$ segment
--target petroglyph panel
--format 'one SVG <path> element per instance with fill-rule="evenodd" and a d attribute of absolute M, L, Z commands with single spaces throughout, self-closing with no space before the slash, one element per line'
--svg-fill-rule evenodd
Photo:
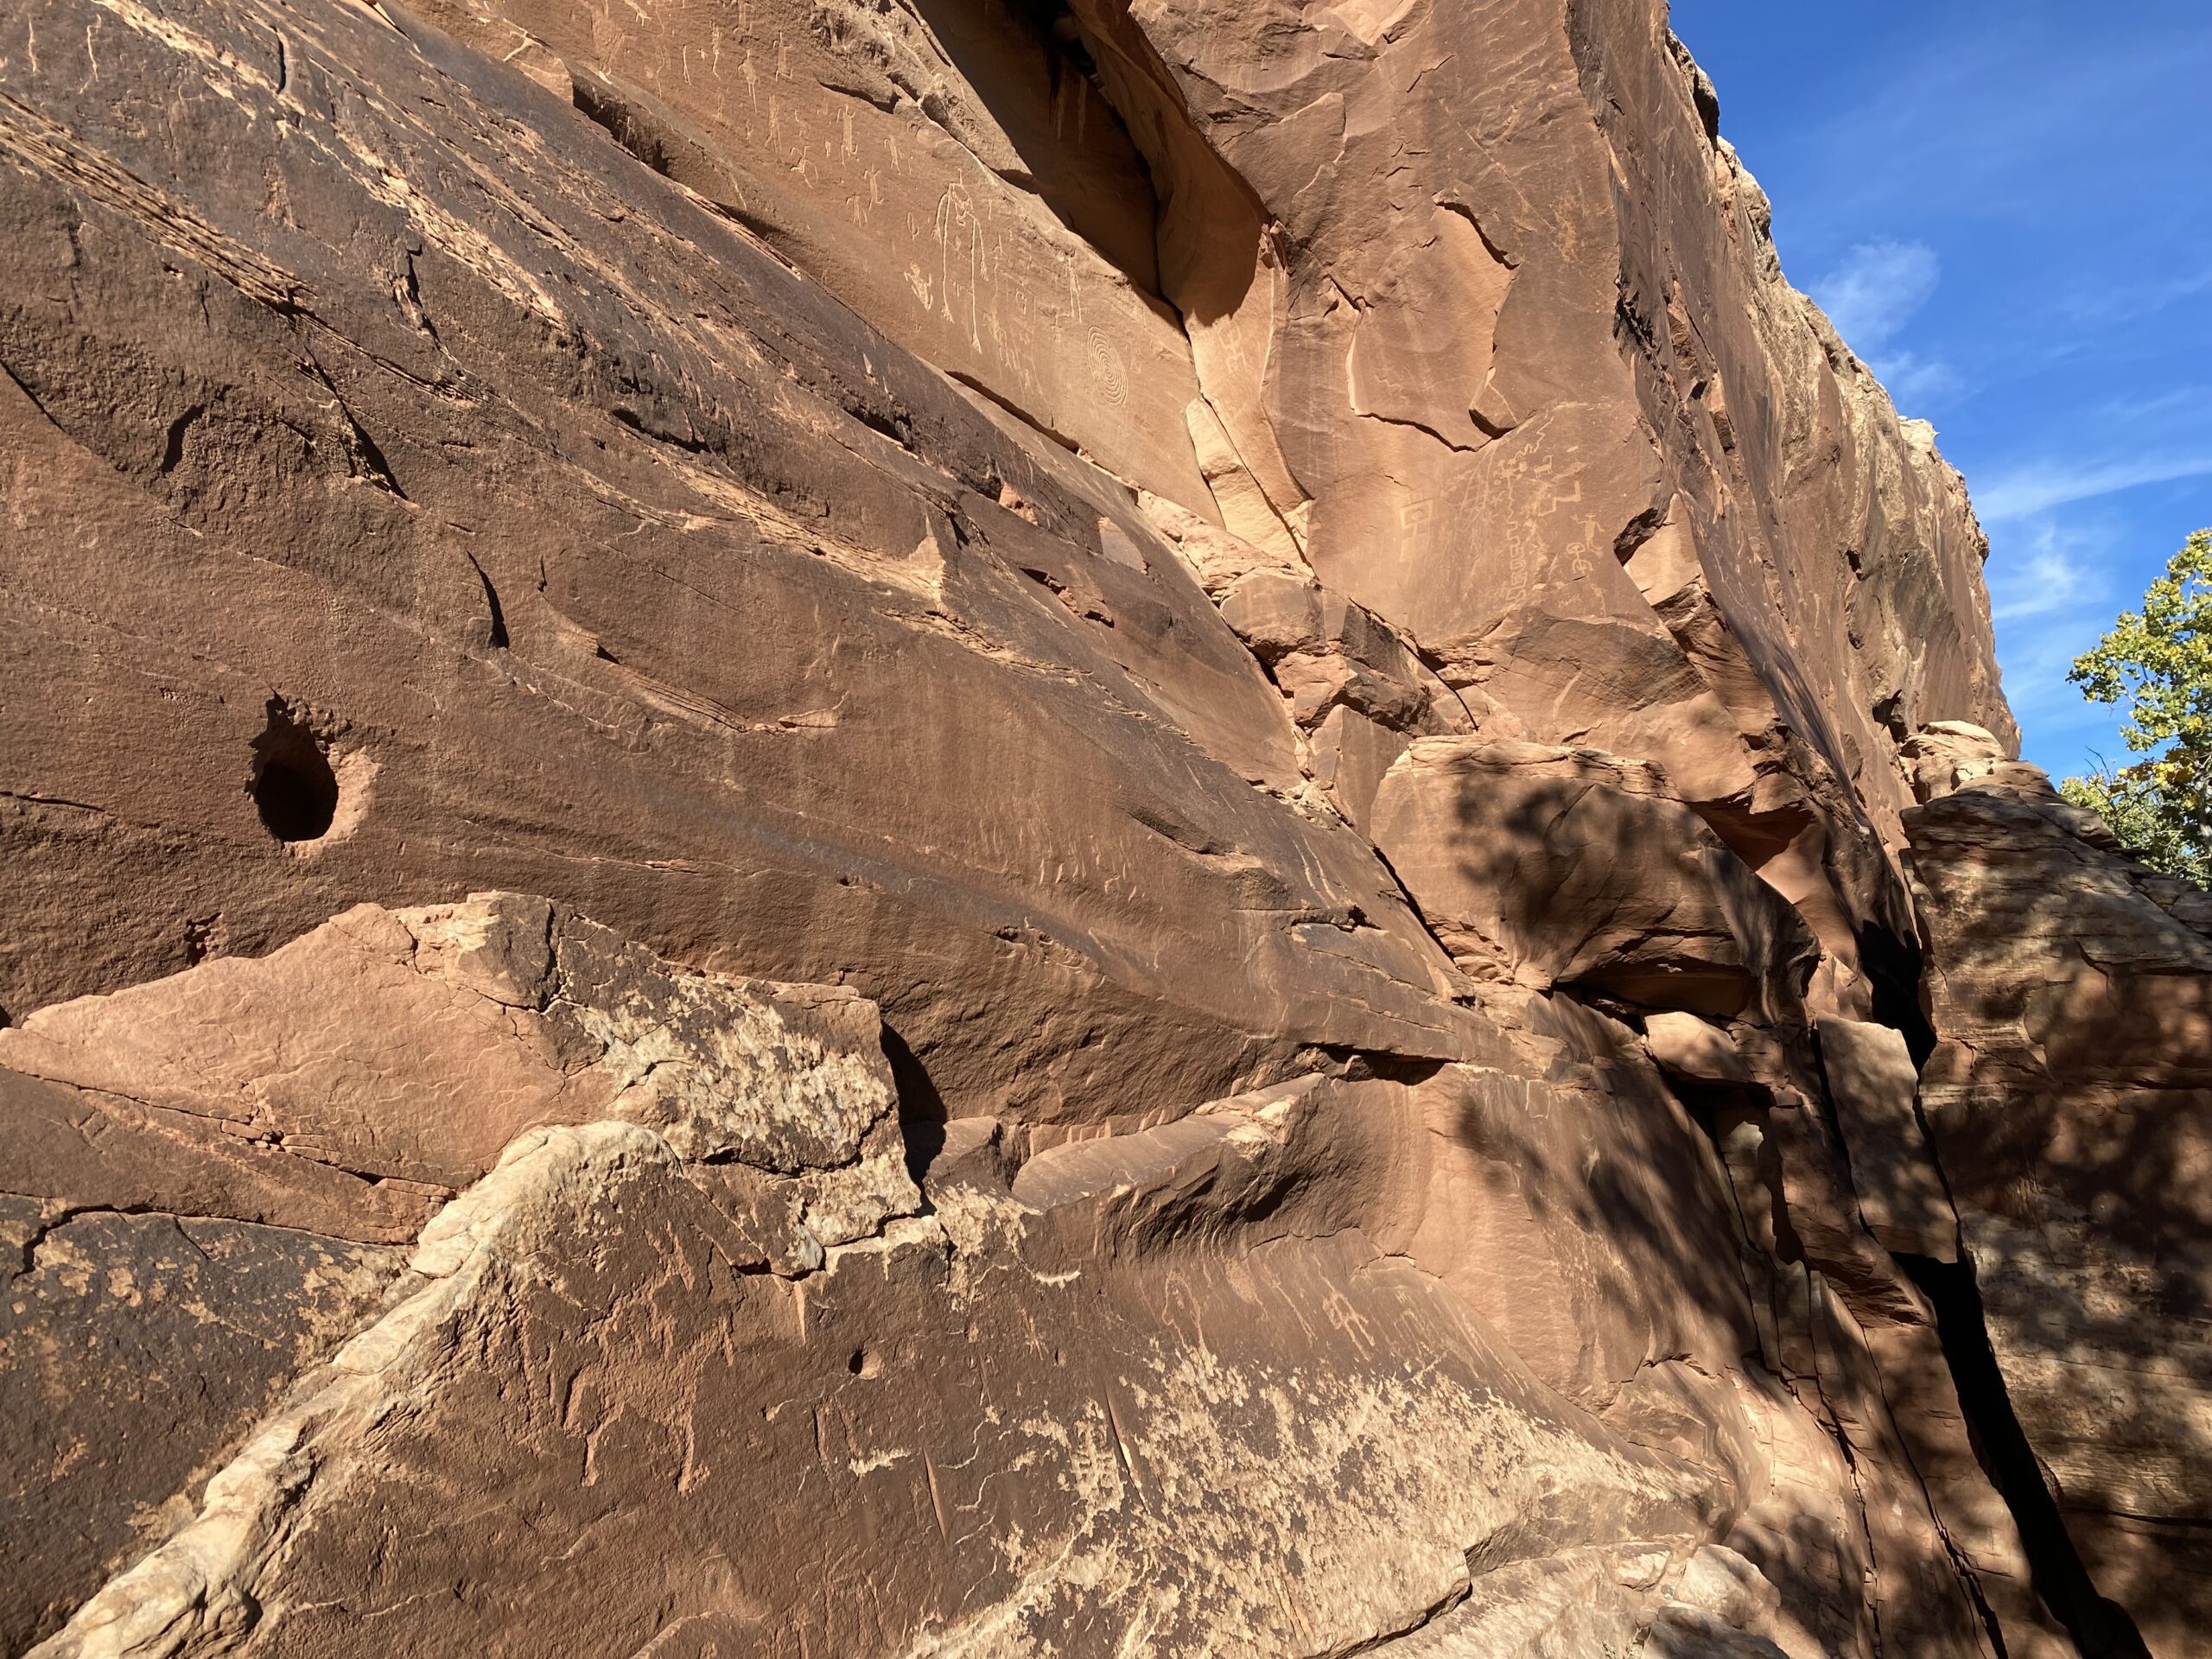
<path fill-rule="evenodd" d="M 1154 190 L 1144 165 L 1072 34 L 1052 35 L 1014 3 L 936 0 L 902 8 L 841 0 L 686 1 L 644 11 L 617 0 L 429 0 L 433 18 L 492 48 L 510 41 L 557 58 L 583 106 L 651 164 L 717 204 L 899 342 L 1118 476 L 1211 515 L 1214 511 L 1185 429 L 1183 410 L 1198 390 L 1179 318 L 1158 296 Z"/>

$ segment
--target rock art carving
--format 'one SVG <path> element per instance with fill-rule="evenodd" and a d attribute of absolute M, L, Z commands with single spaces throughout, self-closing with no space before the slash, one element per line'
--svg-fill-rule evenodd
<path fill-rule="evenodd" d="M 43 1656 L 2182 1656 L 2204 1628 L 2202 1140 L 2212 907 L 2142 871 L 2014 758 L 1965 485 L 1779 268 L 1766 206 L 1657 0 L 582 4 L 579 0 L 26 0 L 0 16 L 0 633 L 10 652 L 0 772 L 0 1646 Z"/>

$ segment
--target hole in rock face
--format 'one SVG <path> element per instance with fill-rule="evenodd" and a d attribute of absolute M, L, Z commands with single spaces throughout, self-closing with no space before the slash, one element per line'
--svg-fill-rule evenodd
<path fill-rule="evenodd" d="M 340 784 L 321 741 L 296 718 L 281 698 L 271 698 L 268 706 L 268 724 L 251 745 L 254 757 L 248 787 L 262 824 L 280 842 L 296 843 L 317 841 L 330 831 L 339 806 Z"/>

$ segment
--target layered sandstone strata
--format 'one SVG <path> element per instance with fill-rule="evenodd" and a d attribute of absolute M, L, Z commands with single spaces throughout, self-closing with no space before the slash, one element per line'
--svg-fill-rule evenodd
<path fill-rule="evenodd" d="M 1915 1103 L 1923 922 L 1898 868 L 1902 811 L 1971 729 L 2007 734 L 1964 486 L 1778 270 L 1760 198 L 1654 0 L 999 6 L 982 0 L 597 10 L 556 0 L 31 2 L 0 16 L 0 595 L 10 656 L 0 886 L 0 1215 L 22 1249 L 10 1284 L 6 1637 L 58 1654 L 455 1652 L 2063 1655 L 2082 1618 L 2050 1575 L 2101 1568 L 2023 1530 L 1984 1465 L 1999 1406 L 1954 1380 L 1976 1219 L 1944 1185 Z"/>

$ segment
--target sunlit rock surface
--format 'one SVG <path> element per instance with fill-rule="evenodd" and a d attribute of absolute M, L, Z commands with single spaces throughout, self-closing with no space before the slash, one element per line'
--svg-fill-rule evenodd
<path fill-rule="evenodd" d="M 1764 201 L 1655 0 L 582 6 L 564 0 L 27 0 L 0 15 L 0 1225 L 11 1246 L 0 1312 L 0 1641 L 48 1655 L 1524 1655 L 2050 1656 L 2189 1650 L 2147 1580 L 2186 1555 L 2193 1351 L 2148 1332 L 2127 1263 L 2196 1247 L 2193 1152 L 2079 1192 L 2042 1172 L 2117 1090 L 2196 1086 L 2199 901 L 2120 876 L 2073 820 L 1968 821 L 2025 785 L 1991 652 L 1980 538 L 1961 482 L 1778 268 Z M 2111 975 L 1964 872 L 1991 847 L 2050 916 L 2128 909 Z M 2144 1410 L 2118 1423 L 2046 1337 L 2123 1341 Z M 1981 1032 L 2029 1020 L 2057 1107 Z"/>

